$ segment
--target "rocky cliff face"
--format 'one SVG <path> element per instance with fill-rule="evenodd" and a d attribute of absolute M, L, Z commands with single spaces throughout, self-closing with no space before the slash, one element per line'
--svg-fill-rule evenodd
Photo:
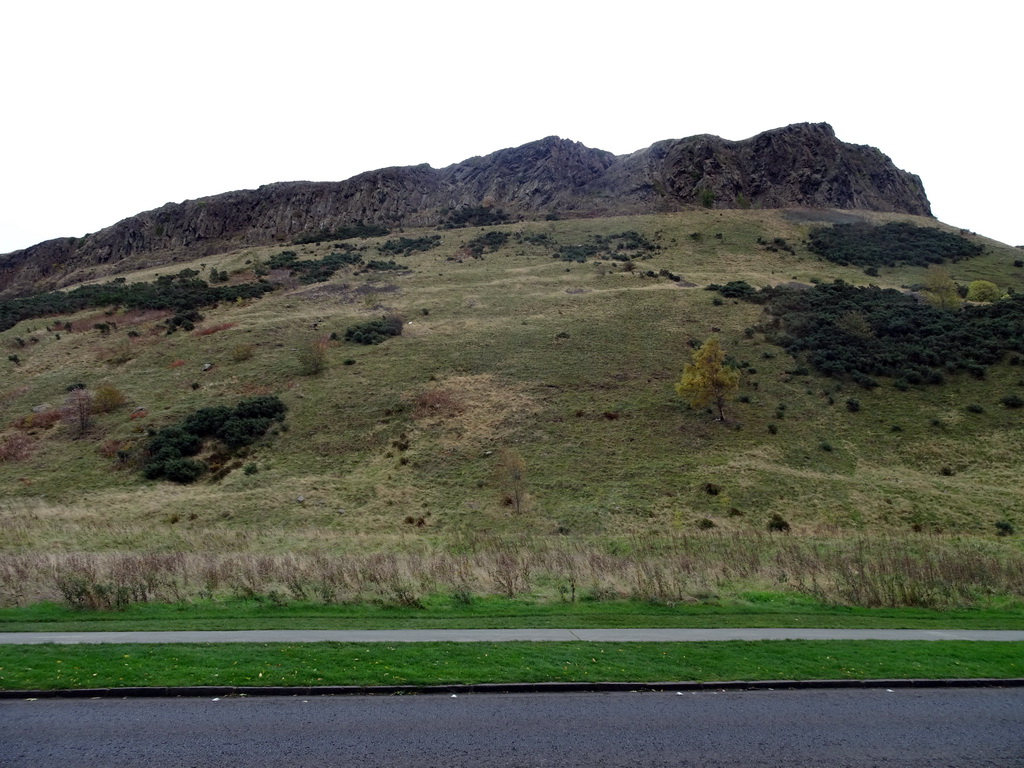
<path fill-rule="evenodd" d="M 133 216 L 85 238 L 52 240 L 0 257 L 0 294 L 11 295 L 184 258 L 208 255 L 242 246 L 285 243 L 301 235 L 363 222 L 396 226 L 433 226 L 443 223 L 453 210 L 489 201 L 510 215 L 528 218 L 554 213 L 563 216 L 600 215 L 668 211 L 695 205 L 717 207 L 804 207 L 857 209 L 930 215 L 930 207 L 919 177 L 898 169 L 876 148 L 842 143 L 828 124 L 799 124 L 769 131 L 744 141 L 728 141 L 708 135 L 665 141 L 623 157 L 554 136 L 440 169 L 423 166 L 388 168 L 364 173 L 342 182 L 288 182 L 173 204 Z"/>

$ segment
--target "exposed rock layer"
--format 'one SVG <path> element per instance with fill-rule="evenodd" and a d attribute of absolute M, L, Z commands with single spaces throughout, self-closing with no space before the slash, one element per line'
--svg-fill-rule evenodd
<path fill-rule="evenodd" d="M 0 257 L 0 294 L 12 295 L 187 257 L 207 255 L 242 246 L 286 243 L 301 235 L 363 222 L 396 226 L 433 226 L 442 223 L 453 210 L 486 202 L 513 216 L 586 216 L 669 211 L 688 206 L 785 208 L 792 207 L 855 209 L 930 215 L 930 207 L 919 177 L 899 169 L 876 148 L 839 142 L 829 124 L 799 124 L 772 130 L 743 141 L 729 141 L 708 135 L 665 141 L 623 157 L 554 136 L 436 170 L 426 165 L 377 169 L 340 182 L 287 182 L 168 205 L 133 216 L 87 237 L 52 240 Z"/>

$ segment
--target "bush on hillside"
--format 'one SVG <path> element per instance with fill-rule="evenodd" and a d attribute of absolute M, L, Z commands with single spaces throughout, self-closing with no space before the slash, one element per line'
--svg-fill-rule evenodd
<path fill-rule="evenodd" d="M 465 247 L 473 257 L 479 257 L 488 252 L 495 252 L 505 245 L 510 238 L 509 233 L 495 230 L 491 230 L 467 242 Z"/>
<path fill-rule="evenodd" d="M 984 280 L 975 280 L 968 284 L 966 298 L 970 301 L 991 303 L 999 300 L 1002 296 L 1002 292 L 996 284 L 990 281 Z"/>
<path fill-rule="evenodd" d="M 875 377 L 889 377 L 905 385 L 941 384 L 949 373 L 966 372 L 978 378 L 984 377 L 987 367 L 1000 362 L 1007 352 L 1024 352 L 1024 297 L 1014 297 L 991 304 L 968 306 L 953 311 L 936 307 L 896 290 L 854 286 L 838 281 L 803 290 L 781 286 L 764 288 L 747 299 L 767 304 L 772 320 L 760 327 L 769 339 L 795 356 L 800 355 L 822 375 L 847 378 L 867 388 L 879 385 Z"/>
<path fill-rule="evenodd" d="M 758 292 L 744 280 L 731 281 L 724 285 L 712 284 L 707 285 L 705 290 L 712 291 L 716 291 L 726 298 L 743 299 L 752 300 Z"/>
<path fill-rule="evenodd" d="M 332 229 L 322 229 L 296 237 L 292 242 L 296 244 L 309 244 L 318 243 L 330 240 L 345 240 L 357 238 L 369 238 L 389 235 L 391 230 L 381 225 L 359 223 Z"/>
<path fill-rule="evenodd" d="M 407 256 L 415 252 L 425 252 L 437 247 L 441 244 L 441 235 L 426 236 L 428 237 L 412 238 L 401 237 L 396 239 L 390 239 L 378 246 L 378 250 L 383 254 L 398 255 L 403 255 Z"/>
<path fill-rule="evenodd" d="M 295 277 L 303 284 L 309 284 L 326 281 L 340 269 L 347 266 L 358 266 L 363 265 L 363 258 L 352 246 L 342 246 L 341 250 L 333 252 L 319 259 L 299 260 L 297 254 L 293 251 L 283 251 L 270 259 L 266 265 L 271 269 L 287 269 L 290 275 Z"/>
<path fill-rule="evenodd" d="M 206 463 L 190 459 L 201 451 L 206 440 L 216 440 L 223 444 L 229 453 L 251 444 L 263 437 L 275 421 L 283 421 L 286 410 L 285 404 L 275 396 L 261 396 L 240 401 L 234 408 L 216 406 L 199 409 L 177 424 L 162 428 L 150 440 L 146 448 L 147 458 L 141 470 L 147 479 L 165 479 L 181 483 L 192 483 L 207 470 Z"/>
<path fill-rule="evenodd" d="M 403 319 L 397 315 L 393 314 L 383 316 L 379 319 L 350 326 L 345 333 L 344 340 L 366 345 L 374 345 L 379 344 L 392 337 L 401 335 L 404 323 Z"/>
<path fill-rule="evenodd" d="M 213 286 L 195 276 L 195 270 L 184 270 L 176 275 L 162 275 L 152 282 L 127 284 L 122 277 L 104 284 L 81 286 L 70 291 L 56 291 L 0 301 L 0 331 L 9 329 L 22 320 L 53 315 L 71 314 L 88 308 L 119 307 L 126 309 L 147 309 L 172 310 L 176 312 L 172 327 L 192 330 L 200 308 L 247 298 L 257 298 L 275 289 L 271 284 L 260 282 Z M 71 330 L 70 324 L 65 324 L 65 330 Z"/>
<path fill-rule="evenodd" d="M 901 264 L 920 266 L 957 261 L 979 255 L 984 251 L 983 246 L 972 242 L 965 237 L 931 227 L 920 227 L 904 222 L 892 222 L 879 226 L 863 223 L 835 225 L 811 230 L 808 245 L 809 250 L 837 264 L 865 267 L 895 266 Z"/>
<path fill-rule="evenodd" d="M 444 229 L 462 228 L 472 226 L 489 226 L 501 224 L 508 222 L 510 216 L 501 210 L 490 206 L 480 205 L 478 206 L 464 206 L 449 212 L 442 225 Z"/>

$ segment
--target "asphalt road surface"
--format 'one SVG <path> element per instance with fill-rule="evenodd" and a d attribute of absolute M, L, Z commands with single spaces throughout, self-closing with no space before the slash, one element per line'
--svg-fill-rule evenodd
<path fill-rule="evenodd" d="M 1024 689 L 902 689 L 668 693 L 488 694 L 370 697 L 290 697 L 202 699 L 136 699 L 0 701 L 0 767 L 171 766 L 288 766 L 489 767 L 725 766 L 1015 766 L 1024 766 Z"/>

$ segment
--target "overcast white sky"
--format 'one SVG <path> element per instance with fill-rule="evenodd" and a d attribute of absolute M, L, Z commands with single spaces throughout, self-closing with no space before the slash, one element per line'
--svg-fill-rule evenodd
<path fill-rule="evenodd" d="M 362 2 L 179 0 L 172 3 L 36 0 L 4 4 L 0 24 L 0 254 L 50 238 L 83 235 L 163 204 L 281 180 L 340 180 L 377 167 L 426 163 L 438 167 L 554 134 L 623 155 L 664 139 L 709 133 L 736 140 L 794 122 L 830 122 L 842 141 L 877 146 L 901 168 L 921 176 L 938 219 L 1015 245 L 1024 243 L 1018 197 L 1024 173 L 1024 143 L 1021 139 L 1019 20 L 1010 2 L 799 2 L 787 0 L 730 3 L 633 0 L 627 3 L 573 2 Z"/>

